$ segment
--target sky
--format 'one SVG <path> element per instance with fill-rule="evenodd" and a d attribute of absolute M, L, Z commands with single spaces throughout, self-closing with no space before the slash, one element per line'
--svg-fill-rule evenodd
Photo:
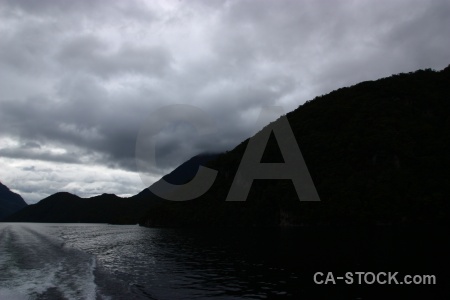
<path fill-rule="evenodd" d="M 164 127 L 155 137 L 156 163 L 150 176 L 154 181 L 197 153 L 229 150 L 257 131 L 256 123 L 261 107 L 269 105 L 281 106 L 286 113 L 293 110 L 306 101 L 335 89 L 365 81 L 425 68 L 441 70 L 450 64 L 450 0 L 335 0 L 228 0 L 151 1 L 59 0 L 0 0 L 0 181 L 32 204 L 58 191 L 67 191 L 86 198 L 107 192 L 130 197 L 146 187 L 137 171 L 135 159 L 136 138 L 146 121 L 167 105 L 184 104 L 198 108 L 214 122 L 215 135 L 202 135 L 190 124 L 180 123 Z"/>

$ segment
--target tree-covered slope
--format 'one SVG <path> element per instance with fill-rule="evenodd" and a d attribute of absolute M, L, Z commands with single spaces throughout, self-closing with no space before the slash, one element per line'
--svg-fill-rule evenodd
<path fill-rule="evenodd" d="M 246 202 L 225 202 L 227 195 L 246 147 L 248 140 L 210 162 L 208 166 L 219 171 L 215 184 L 206 194 L 192 201 L 182 202 L 164 201 L 149 211 L 140 223 L 149 226 L 285 226 L 307 224 L 432 224 L 448 222 L 450 207 L 450 66 L 441 71 L 422 70 L 411 73 L 394 75 L 388 78 L 360 83 L 354 86 L 337 90 L 309 101 L 287 115 L 288 119 L 320 197 L 321 202 L 300 202 L 290 180 L 255 180 Z M 280 157 L 275 140 L 272 136 L 263 158 L 263 162 L 280 162 Z"/>

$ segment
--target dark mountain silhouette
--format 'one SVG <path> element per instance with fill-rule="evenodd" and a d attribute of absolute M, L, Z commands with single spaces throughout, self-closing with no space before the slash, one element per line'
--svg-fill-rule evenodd
<path fill-rule="evenodd" d="M 450 189 L 450 66 L 439 72 L 428 69 L 372 81 L 363 82 L 349 88 L 342 88 L 303 104 L 287 116 L 321 200 L 320 202 L 300 202 L 291 180 L 255 180 L 246 202 L 225 202 L 226 198 L 247 145 L 248 139 L 225 154 L 208 163 L 208 167 L 220 171 L 213 186 L 205 195 L 194 200 L 184 202 L 162 201 L 147 212 L 140 224 L 147 226 L 287 226 L 329 224 L 448 224 L 450 205 L 448 198 Z M 264 162 L 281 162 L 280 153 L 275 138 L 271 137 L 262 160 Z"/>
<path fill-rule="evenodd" d="M 56 193 L 42 200 L 36 204 L 30 205 L 5 219 L 4 221 L 13 222 L 42 222 L 75 223 L 79 222 L 86 223 L 136 224 L 146 211 L 162 201 L 147 189 L 145 189 L 137 195 L 127 198 L 122 198 L 112 194 L 104 194 L 89 198 L 81 198 L 75 195 L 65 192 Z M 174 184 L 182 184 L 191 180 L 196 173 L 199 165 L 204 163 L 216 157 L 216 155 L 208 154 L 193 157 L 184 163 L 167 175 L 163 177 L 167 182 Z"/>
<path fill-rule="evenodd" d="M 58 193 L 24 209 L 6 219 L 8 221 L 59 222 L 99 222 L 124 224 L 136 223 L 139 218 L 141 225 L 170 227 L 189 226 L 215 226 L 268 227 L 329 224 L 353 225 L 358 224 L 448 224 L 450 207 L 447 197 L 450 193 L 450 66 L 439 72 L 428 69 L 362 83 L 346 88 L 342 88 L 308 102 L 286 115 L 320 197 L 321 202 L 300 202 L 291 180 L 255 180 L 246 202 L 229 202 L 225 201 L 247 145 L 248 139 L 229 152 L 215 156 L 196 156 L 163 178 L 171 183 L 180 184 L 190 181 L 201 163 L 219 171 L 213 187 L 205 194 L 195 200 L 180 202 L 160 199 L 147 189 L 129 199 L 107 194 L 85 199 L 66 193 Z M 276 138 L 272 135 L 263 155 L 262 162 L 283 162 Z M 275 123 L 263 129 L 269 130 Z"/>
<path fill-rule="evenodd" d="M 14 213 L 27 206 L 27 204 L 20 195 L 17 194 L 9 190 L 9 188 L 4 185 L 0 182 L 0 220 Z"/>

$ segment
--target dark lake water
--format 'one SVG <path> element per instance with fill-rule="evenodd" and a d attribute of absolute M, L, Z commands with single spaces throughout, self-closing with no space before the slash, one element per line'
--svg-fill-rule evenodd
<path fill-rule="evenodd" d="M 383 230 L 305 230 L 278 230 L 268 229 L 250 230 L 236 229 L 230 230 L 158 229 L 135 226 L 118 226 L 102 224 L 66 224 L 0 223 L 0 299 L 337 299 L 377 299 L 381 296 L 388 299 L 392 296 L 398 298 L 408 294 L 434 299 L 439 298 L 448 299 L 449 291 L 448 237 L 434 231 L 414 232 Z M 333 272 L 338 276 L 348 272 L 363 271 L 367 272 L 394 271 L 406 274 L 436 274 L 438 285 L 429 286 L 347 285 L 343 283 L 318 285 L 313 282 L 313 274 L 317 272 Z"/>

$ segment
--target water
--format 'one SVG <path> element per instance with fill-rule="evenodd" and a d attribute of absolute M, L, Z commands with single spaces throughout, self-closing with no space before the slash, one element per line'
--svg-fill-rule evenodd
<path fill-rule="evenodd" d="M 225 237 L 218 236 L 210 231 L 200 232 L 193 230 L 152 229 L 135 226 L 118 226 L 98 224 L 4 224 L 0 223 L 0 299 L 208 299 L 238 299 L 247 298 L 260 299 L 268 296 L 290 296 L 293 291 L 289 288 L 298 278 L 295 273 L 273 266 L 264 265 L 262 260 L 249 260 L 245 251 L 236 251 L 236 244 L 228 244 L 229 236 Z"/>
<path fill-rule="evenodd" d="M 348 286 L 340 284 L 333 286 L 315 285 L 312 280 L 314 272 L 371 271 L 404 271 L 408 274 L 430 274 L 437 273 L 441 282 L 448 282 L 448 260 L 442 261 L 448 254 L 443 246 L 429 243 L 440 239 L 423 240 L 415 233 L 413 238 L 408 238 L 405 232 L 384 234 L 378 232 L 336 233 L 272 230 L 196 230 L 154 229 L 135 226 L 118 226 L 102 224 L 66 224 L 0 223 L 0 300 L 7 299 L 314 299 L 334 299 L 341 297 L 348 299 L 365 299 L 397 292 L 404 297 L 405 293 L 437 297 L 449 291 L 447 286 L 395 288 L 383 286 Z"/>

